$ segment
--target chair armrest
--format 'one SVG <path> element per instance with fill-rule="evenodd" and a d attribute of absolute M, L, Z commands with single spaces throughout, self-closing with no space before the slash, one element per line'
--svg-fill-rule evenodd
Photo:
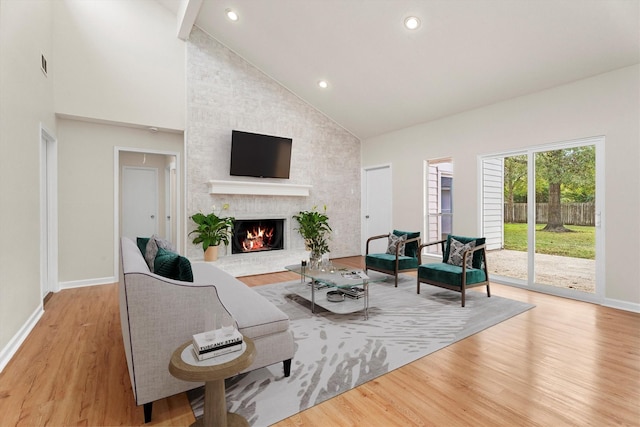
<path fill-rule="evenodd" d="M 366 255 L 370 254 L 369 253 L 369 245 L 370 241 L 371 241 L 382 238 L 388 238 L 390 234 L 391 233 L 387 233 L 387 234 L 373 236 L 367 239 L 366 246 Z"/>
<path fill-rule="evenodd" d="M 482 245 L 477 246 L 464 252 L 462 261 L 463 271 L 466 271 L 466 260 L 468 255 L 471 254 L 472 257 L 474 253 L 479 250 L 483 250 L 483 260 L 485 267 L 485 271 L 486 269 L 486 254 L 485 247 L 486 249 L 486 244 L 482 244 Z"/>
<path fill-rule="evenodd" d="M 418 237 L 412 238 L 405 241 L 404 244 L 405 249 L 406 251 L 406 246 L 408 243 L 417 242 L 419 248 L 421 244 L 421 238 L 419 235 Z M 399 254 L 398 254 L 400 247 L 400 245 L 399 244 L 396 248 L 396 259 L 398 259 Z M 418 254 L 418 258 L 420 258 L 419 256 Z M 419 250 L 418 253 L 419 255 Z"/>
<path fill-rule="evenodd" d="M 396 248 L 395 254 L 396 262 L 397 265 L 398 261 L 400 248 L 404 246 L 406 250 L 406 244 L 409 243 L 414 242 L 418 242 L 418 246 L 420 246 L 420 242 L 421 238 L 419 237 L 414 237 L 416 238 L 409 239 L 403 242 L 403 245 L 397 245 Z"/>
<path fill-rule="evenodd" d="M 426 243 L 424 244 L 420 244 L 418 248 L 418 263 L 422 265 L 422 261 L 421 257 L 423 248 L 434 245 L 439 244 L 441 244 L 442 252 L 444 255 L 444 245 L 446 241 L 446 239 L 442 240 L 440 240 Z"/>

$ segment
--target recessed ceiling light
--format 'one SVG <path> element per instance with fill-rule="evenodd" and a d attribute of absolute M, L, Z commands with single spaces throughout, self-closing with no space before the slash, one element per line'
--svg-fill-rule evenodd
<path fill-rule="evenodd" d="M 328 87 L 328 82 L 324 80 L 320 80 L 318 83 L 318 86 L 323 89 L 329 88 Z"/>
<path fill-rule="evenodd" d="M 411 15 L 404 20 L 404 24 L 407 29 L 414 30 L 420 27 L 421 23 L 420 19 Z"/>
<path fill-rule="evenodd" d="M 231 20 L 232 21 L 237 21 L 239 18 L 238 14 L 234 11 L 230 9 L 226 9 L 225 13 L 226 13 L 227 18 Z"/>

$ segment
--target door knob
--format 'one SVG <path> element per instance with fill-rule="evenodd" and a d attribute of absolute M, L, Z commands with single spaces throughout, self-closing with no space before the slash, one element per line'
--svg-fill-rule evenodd
<path fill-rule="evenodd" d="M 154 219 L 155 217 L 155 215 L 151 215 L 151 219 Z"/>

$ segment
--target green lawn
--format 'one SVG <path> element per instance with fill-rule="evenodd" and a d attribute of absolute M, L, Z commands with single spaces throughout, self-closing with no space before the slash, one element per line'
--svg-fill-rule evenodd
<path fill-rule="evenodd" d="M 536 224 L 536 252 L 545 254 L 566 256 L 578 258 L 595 259 L 595 227 L 583 226 L 564 226 L 575 232 L 563 233 L 557 233 L 541 231 L 545 224 Z M 527 251 L 527 224 L 511 223 L 504 223 L 505 249 L 521 251 Z"/>

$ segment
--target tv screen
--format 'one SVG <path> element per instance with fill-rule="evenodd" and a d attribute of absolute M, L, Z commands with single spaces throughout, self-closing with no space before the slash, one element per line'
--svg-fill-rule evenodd
<path fill-rule="evenodd" d="M 244 176 L 289 179 L 292 139 L 281 137 L 258 134 L 233 130 L 232 135 L 232 141 L 230 175 L 235 176 Z"/>

